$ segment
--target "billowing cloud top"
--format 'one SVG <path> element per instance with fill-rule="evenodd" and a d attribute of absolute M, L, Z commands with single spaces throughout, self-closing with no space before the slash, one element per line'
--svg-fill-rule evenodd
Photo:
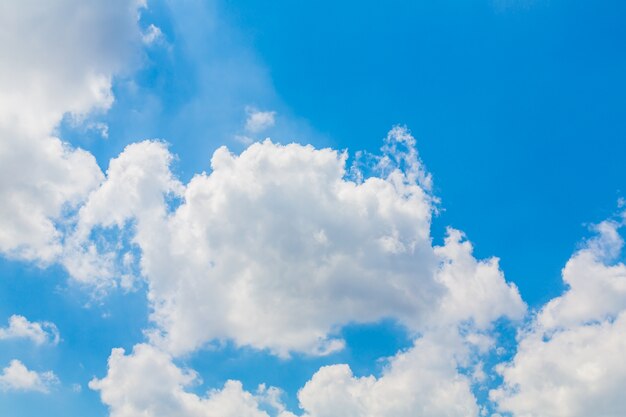
<path fill-rule="evenodd" d="M 133 241 L 141 250 L 141 272 L 149 284 L 149 298 L 154 310 L 152 318 L 157 327 L 151 334 L 153 342 L 176 354 L 189 352 L 213 340 L 228 339 L 286 356 L 291 350 L 323 355 L 343 346 L 331 333 L 350 322 L 375 322 L 384 318 L 396 318 L 415 333 L 439 325 L 469 321 L 483 329 L 499 316 L 520 317 L 525 308 L 514 285 L 506 284 L 495 260 L 477 262 L 471 255 L 472 249 L 459 232 L 453 230 L 443 247 L 433 248 L 429 231 L 434 200 L 420 184 L 400 168 L 398 154 L 388 153 L 377 161 L 384 161 L 387 174 L 356 182 L 346 177 L 346 154 L 294 144 L 283 146 L 268 141 L 254 144 L 237 157 L 224 148 L 218 149 L 211 160 L 212 173 L 197 175 L 184 187 L 170 173 L 168 165 L 172 158 L 162 142 L 144 142 L 129 146 L 109 167 L 107 179 L 89 198 L 79 214 L 78 229 L 81 236 L 88 236 L 95 226 L 124 228 L 132 219 L 135 230 Z M 387 149 L 405 148 L 410 137 L 403 129 L 393 129 L 387 139 Z M 177 196 L 183 201 L 172 211 L 168 205 L 167 194 Z M 419 159 L 410 162 L 418 171 Z"/>

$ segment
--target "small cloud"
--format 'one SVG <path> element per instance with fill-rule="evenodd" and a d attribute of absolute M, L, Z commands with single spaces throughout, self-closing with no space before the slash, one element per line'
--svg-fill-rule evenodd
<path fill-rule="evenodd" d="M 93 123 L 89 123 L 87 126 L 87 129 L 96 131 L 100 134 L 103 139 L 108 139 L 109 135 L 109 128 L 107 124 L 102 122 L 97 122 Z"/>
<path fill-rule="evenodd" d="M 19 315 L 12 315 L 9 319 L 9 323 L 8 327 L 0 328 L 0 340 L 15 339 L 29 339 L 38 345 L 48 342 L 54 344 L 58 344 L 60 338 L 58 330 L 55 324 L 48 322 L 31 322 L 23 316 Z"/>
<path fill-rule="evenodd" d="M 58 384 L 59 381 L 55 374 L 51 371 L 39 373 L 28 369 L 23 363 L 15 359 L 10 362 L 10 364 L 0 372 L 0 391 L 34 391 L 47 393 L 52 385 Z"/>
<path fill-rule="evenodd" d="M 142 40 L 144 44 L 149 45 L 153 44 L 163 39 L 163 34 L 159 27 L 155 26 L 154 24 L 150 24 L 146 30 L 142 35 Z"/>
<path fill-rule="evenodd" d="M 244 135 L 235 135 L 234 138 L 236 141 L 244 145 L 248 146 L 254 142 L 254 139 L 248 136 Z"/>
<path fill-rule="evenodd" d="M 265 130 L 274 126 L 275 122 L 276 111 L 260 111 L 252 107 L 246 107 L 247 119 L 245 125 L 245 131 L 252 133 L 259 133 Z"/>

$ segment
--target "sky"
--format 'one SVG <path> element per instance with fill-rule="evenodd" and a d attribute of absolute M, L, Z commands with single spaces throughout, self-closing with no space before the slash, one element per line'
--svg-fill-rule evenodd
<path fill-rule="evenodd" d="M 620 1 L 532 0 L 310 2 L 235 0 L 63 0 L 47 3 L 30 0 L 0 4 L 0 312 L 0 414 L 4 416 L 195 417 L 614 417 L 625 415 L 626 267 L 624 253 L 626 190 L 626 4 Z"/>

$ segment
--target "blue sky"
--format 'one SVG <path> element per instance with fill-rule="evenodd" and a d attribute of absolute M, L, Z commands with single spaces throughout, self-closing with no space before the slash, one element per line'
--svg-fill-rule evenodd
<path fill-rule="evenodd" d="M 0 195 L 3 200 L 0 245 L 0 414 L 16 417 L 42 415 L 267 417 L 410 416 L 622 416 L 626 369 L 615 363 L 626 342 L 626 268 L 622 262 L 626 140 L 626 4 L 616 1 L 505 0 L 424 2 L 157 1 L 85 2 L 63 1 L 56 5 L 8 4 L 0 21 L 8 29 L 0 41 Z M 349 171 L 361 151 L 362 180 Z M 544 376 L 541 369 L 560 370 Z"/>

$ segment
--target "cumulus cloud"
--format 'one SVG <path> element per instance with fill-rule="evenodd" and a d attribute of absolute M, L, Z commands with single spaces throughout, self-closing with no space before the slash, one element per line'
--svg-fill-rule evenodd
<path fill-rule="evenodd" d="M 495 258 L 478 262 L 472 255 L 472 246 L 458 230 L 450 229 L 444 245 L 434 249 L 442 261 L 435 278 L 447 288 L 436 311 L 439 320 L 434 319 L 410 349 L 398 353 L 390 359 L 381 376 L 355 377 L 347 364 L 334 365 L 321 368 L 299 392 L 298 398 L 305 417 L 377 416 L 382 417 L 423 416 L 477 416 L 483 412 L 472 391 L 485 381 L 482 357 L 495 347 L 494 335 L 490 331 L 494 321 L 501 317 L 521 318 L 526 310 L 515 286 L 507 284 Z"/>
<path fill-rule="evenodd" d="M 137 8 L 141 5 L 135 0 L 117 0 L 110 2 L 65 0 L 49 3 L 28 0 L 23 2 L 4 2 L 0 7 L 0 61 L 12 64 L 0 67 L 0 198 L 3 202 L 0 212 L 0 251 L 12 257 L 47 263 L 54 261 L 62 253 L 62 237 L 58 227 L 66 213 L 76 208 L 103 177 L 94 157 L 89 153 L 72 147 L 58 138 L 52 137 L 54 129 L 66 113 L 78 119 L 94 109 L 107 109 L 114 100 L 111 91 L 112 77 L 123 69 L 131 59 L 134 46 L 141 41 L 137 24 Z"/>
<path fill-rule="evenodd" d="M 520 319 L 526 310 L 515 284 L 507 283 L 496 258 L 475 259 L 472 246 L 461 231 L 449 228 L 442 246 L 432 246 L 431 219 L 437 208 L 430 176 L 419 159 L 413 138 L 405 127 L 392 128 L 380 155 L 358 154 L 349 170 L 347 153 L 295 144 L 256 143 L 250 138 L 275 126 L 276 112 L 248 108 L 241 141 L 252 145 L 238 156 L 221 147 L 213 154 L 210 170 L 182 184 L 169 168 L 174 158 L 163 141 L 150 140 L 130 145 L 102 173 L 93 156 L 54 137 L 54 130 L 65 114 L 79 121 L 89 112 L 110 108 L 112 79 L 131 63 L 137 46 L 162 41 L 162 31 L 152 24 L 142 34 L 137 25 L 138 0 L 116 0 L 112 2 L 64 0 L 51 4 L 29 1 L 0 4 L 0 61 L 13 63 L 0 69 L 0 252 L 12 257 L 45 263 L 60 262 L 74 279 L 100 287 L 120 284 L 128 289 L 139 276 L 147 281 L 152 327 L 146 331 L 150 344 L 138 344 L 129 355 L 117 348 L 110 355 L 107 376 L 90 382 L 115 417 L 146 416 L 295 417 L 280 400 L 280 389 L 261 386 L 253 394 L 235 380 L 202 396 L 188 392 L 199 380 L 197 373 L 177 366 L 174 359 L 214 341 L 229 340 L 286 357 L 293 351 L 325 356 L 345 345 L 336 335 L 343 325 L 392 318 L 404 325 L 415 340 L 412 347 L 393 356 L 380 376 L 355 376 L 347 364 L 322 367 L 297 394 L 304 417 L 395 416 L 475 416 L 483 412 L 471 391 L 486 378 L 482 357 L 496 346 L 492 323 L 502 317 Z M 623 221 L 606 221 L 597 226 L 598 235 L 572 256 L 562 272 L 568 291 L 546 304 L 520 333 L 516 357 L 498 367 L 504 383 L 489 394 L 501 411 L 519 417 L 611 417 L 622 415 L 626 405 L 620 389 L 626 385 L 626 370 L 622 358 L 626 345 L 626 265 L 617 261 L 624 242 L 619 232 Z M 58 380 L 52 372 L 35 373 L 15 359 L 0 373 L 0 390 L 48 391 Z M 60 340 L 55 325 L 14 315 L 0 332 L 0 339 L 27 338 L 38 344 Z M 106 126 L 88 125 L 107 134 Z"/>
<path fill-rule="evenodd" d="M 412 348 L 391 358 L 383 374 L 378 378 L 373 376 L 355 377 L 347 365 L 334 365 L 322 367 L 298 393 L 302 417 L 359 417 L 364 416 L 397 417 L 421 415 L 454 417 L 478 416 L 480 409 L 472 392 L 471 378 L 458 372 L 458 367 L 469 363 L 470 345 L 455 331 L 444 331 L 430 334 L 417 340 Z M 134 347 L 133 352 L 127 356 L 122 349 L 114 349 L 109 360 L 108 372 L 105 378 L 91 380 L 89 387 L 100 392 L 103 403 L 109 406 L 112 417 L 128 417 L 138 415 L 153 417 L 176 415 L 184 417 L 205 416 L 296 417 L 280 400 L 280 389 L 261 385 L 254 394 L 244 390 L 239 381 L 227 381 L 223 388 L 211 390 L 203 397 L 187 391 L 199 379 L 195 372 L 175 366 L 172 356 L 150 345 L 142 344 Z"/>
<path fill-rule="evenodd" d="M 181 195 L 183 187 L 172 175 L 168 168 L 173 158 L 162 141 L 145 141 L 127 146 L 120 156 L 111 161 L 107 174 L 107 181 L 91 194 L 87 202 L 79 210 L 77 227 L 66 239 L 62 263 L 75 279 L 98 286 L 107 286 L 117 279 L 125 287 L 131 287 L 135 277 L 128 267 L 134 256 L 132 251 L 120 251 L 118 241 L 111 242 L 110 247 L 101 248 L 103 240 L 92 239 L 90 235 L 95 227 L 116 228 L 121 231 L 130 219 L 136 219 L 134 243 L 156 239 L 165 232 L 162 228 L 167 210 L 164 199 L 169 194 L 174 196 Z M 116 268 L 116 264 L 123 268 Z"/>
<path fill-rule="evenodd" d="M 470 322 L 475 330 L 487 330 L 494 321 L 501 317 L 507 317 L 511 319 L 521 319 L 525 312 L 526 307 L 515 284 L 506 282 L 503 272 L 499 269 L 499 261 L 496 257 L 484 260 L 477 260 L 473 255 L 473 248 L 470 242 L 466 240 L 460 231 L 450 228 L 443 246 L 435 247 L 435 252 L 441 263 L 435 279 L 446 287 L 446 292 L 436 313 L 440 320 L 435 325 L 447 324 L 452 325 L 465 322 Z M 481 340 L 476 337 L 476 343 L 481 344 Z"/>
<path fill-rule="evenodd" d="M 0 374 L 0 391 L 35 391 L 45 393 L 49 392 L 51 386 L 58 383 L 58 379 L 53 372 L 49 371 L 39 373 L 28 369 L 23 363 L 18 360 L 12 360 L 8 366 L 4 368 Z"/>
<path fill-rule="evenodd" d="M 47 322 L 31 322 L 23 316 L 17 315 L 12 315 L 9 319 L 9 323 L 8 327 L 0 328 L 0 340 L 13 339 L 29 339 L 39 345 L 46 343 L 58 344 L 60 337 L 57 327 L 53 323 Z"/>
<path fill-rule="evenodd" d="M 380 157 L 370 157 L 369 175 L 351 177 L 346 170 L 347 154 L 295 144 L 255 143 L 238 156 L 221 147 L 211 158 L 211 173 L 198 175 L 185 185 L 176 180 L 168 167 L 173 158 L 162 141 L 146 141 L 130 146 L 108 166 L 107 179 L 80 210 L 75 235 L 68 240 L 89 246 L 92 232 L 100 227 L 132 230 L 131 243 L 140 249 L 140 270 L 147 282 L 154 329 L 149 333 L 151 344 L 138 345 L 129 356 L 119 349 L 112 352 L 107 377 L 91 382 L 115 417 L 134 415 L 267 415 L 262 403 L 273 404 L 273 415 L 292 416 L 276 398 L 276 388 L 249 394 L 235 380 L 201 398 L 187 390 L 197 378 L 193 372 L 175 366 L 173 357 L 196 350 L 210 341 L 227 339 L 285 356 L 294 351 L 325 355 L 344 346 L 334 332 L 347 323 L 376 321 L 390 317 L 402 322 L 416 338 L 414 347 L 393 357 L 381 377 L 355 377 L 345 364 L 320 369 L 298 394 L 306 417 L 365 415 L 393 416 L 414 415 L 416 409 L 425 415 L 468 416 L 480 412 L 471 389 L 483 367 L 480 357 L 493 348 L 492 323 L 502 317 L 520 319 L 526 310 L 516 287 L 506 281 L 496 258 L 477 260 L 472 247 L 460 231 L 449 229 L 443 246 L 432 246 L 429 228 L 435 202 L 429 191 L 430 180 L 414 149 L 414 138 L 403 128 L 392 129 Z M 222 397 L 248 408 L 239 411 Z M 111 262 L 109 276 L 115 276 L 116 262 Z"/>
<path fill-rule="evenodd" d="M 267 141 L 252 145 L 237 157 L 223 147 L 216 151 L 211 161 L 212 173 L 197 175 L 184 187 L 171 175 L 168 166 L 172 158 L 163 143 L 148 141 L 130 146 L 110 164 L 107 179 L 79 212 L 78 236 L 87 236 L 94 227 L 122 226 L 133 220 L 133 242 L 141 251 L 140 268 L 149 285 L 149 299 L 153 308 L 151 341 L 175 354 L 192 351 L 212 340 L 228 339 L 285 356 L 292 350 L 322 355 L 344 347 L 332 334 L 339 326 L 352 322 L 374 322 L 384 318 L 395 318 L 416 333 L 438 323 L 472 320 L 478 328 L 486 327 L 495 314 L 519 317 L 525 309 L 515 287 L 505 282 L 495 260 L 477 262 L 471 255 L 471 245 L 463 240 L 460 233 L 453 230 L 444 247 L 434 249 L 429 234 L 434 201 L 421 181 L 425 179 L 416 152 L 396 155 L 392 151 L 414 140 L 405 130 L 393 130 L 385 149 L 392 150 L 379 159 L 385 174 L 356 182 L 346 177 L 346 153 L 294 144 L 284 146 Z M 180 195 L 183 203 L 169 213 L 166 195 Z M 410 169 L 403 169 L 409 162 L 402 159 L 408 155 L 413 159 Z"/>
<path fill-rule="evenodd" d="M 182 369 L 175 365 L 169 355 L 147 344 L 135 345 L 131 354 L 125 355 L 124 349 L 113 349 L 108 362 L 108 373 L 105 378 L 92 380 L 89 384 L 90 388 L 99 391 L 103 402 L 109 407 L 111 417 L 134 417 L 140 415 L 147 417 L 167 417 L 171 416 L 190 417 L 269 417 L 268 413 L 261 410 L 260 405 L 265 404 L 279 413 L 278 417 L 296 417 L 283 411 L 284 406 L 275 401 L 274 389 L 261 388 L 257 396 L 243 390 L 241 382 L 233 381 L 226 382 L 223 388 L 210 391 L 203 397 L 184 390 L 198 381 L 198 375 L 190 370 Z"/>
<path fill-rule="evenodd" d="M 381 376 L 355 376 L 348 365 L 340 364 L 321 367 L 298 392 L 299 405 L 302 411 L 299 417 L 359 417 L 366 416 L 389 417 L 417 416 L 440 417 L 463 417 L 483 415 L 484 409 L 478 404 L 473 392 L 476 381 L 472 372 L 461 372 L 483 366 L 479 359 L 481 349 L 455 329 L 449 328 L 429 332 L 416 340 L 410 349 L 398 353 L 389 359 Z M 204 397 L 188 391 L 199 379 L 194 371 L 178 367 L 170 355 L 151 345 L 141 344 L 135 346 L 132 353 L 125 355 L 124 349 L 114 349 L 110 357 L 106 378 L 92 380 L 89 386 L 100 393 L 103 402 L 109 406 L 112 417 L 143 415 L 151 417 L 175 415 L 184 417 L 207 416 L 296 417 L 295 413 L 287 409 L 280 399 L 281 390 L 260 385 L 255 393 L 245 391 L 239 381 L 227 381 L 223 388 L 210 390 Z"/>
<path fill-rule="evenodd" d="M 301 407 L 305 410 L 303 417 L 354 417 L 369 416 L 392 417 L 434 416 L 460 417 L 477 416 L 480 411 L 471 390 L 471 382 L 469 377 L 459 374 L 454 356 L 464 349 L 459 345 L 461 341 L 455 338 L 430 335 L 418 340 L 413 348 L 406 352 L 399 353 L 393 358 L 381 377 L 355 377 L 347 365 L 334 365 L 321 368 L 303 388 L 298 395 Z"/>
<path fill-rule="evenodd" d="M 162 141 L 146 141 L 128 146 L 102 173 L 93 156 L 54 137 L 54 129 L 66 114 L 78 121 L 91 111 L 107 109 L 112 104 L 112 78 L 126 68 L 138 44 L 157 42 L 162 33 L 152 25 L 143 34 L 137 26 L 138 0 L 106 2 L 65 0 L 47 6 L 34 2 L 0 5 L 0 60 L 13 63 L 0 69 L 0 197 L 0 251 L 9 256 L 43 263 L 60 262 L 75 279 L 101 288 L 118 283 L 130 288 L 138 273 L 147 283 L 153 326 L 148 333 L 152 345 L 140 344 L 128 355 L 119 349 L 112 352 L 106 377 L 90 382 L 114 416 L 269 416 L 294 417 L 279 400 L 278 389 L 261 387 L 253 394 L 233 380 L 201 397 L 186 391 L 198 380 L 195 372 L 177 367 L 173 358 L 217 340 L 230 340 L 287 357 L 292 351 L 323 355 L 342 348 L 344 342 L 335 336 L 343 324 L 392 318 L 402 323 L 417 340 L 409 351 L 396 354 L 381 377 L 355 377 L 345 364 L 320 369 L 298 396 L 306 417 L 359 414 L 408 415 L 419 406 L 428 415 L 472 415 L 478 411 L 470 380 L 459 368 L 478 364 L 467 352 L 488 350 L 491 345 L 490 326 L 499 317 L 519 318 L 526 309 L 514 285 L 506 282 L 496 259 L 477 260 L 462 233 L 450 228 L 445 244 L 434 248 L 429 230 L 436 202 L 431 193 L 431 179 L 418 157 L 414 138 L 402 126 L 391 129 L 380 156 L 365 155 L 348 170 L 346 153 L 295 144 L 256 143 L 237 156 L 220 147 L 211 158 L 211 172 L 197 175 L 183 185 L 169 169 L 174 158 Z M 1 389 L 47 391 L 57 379 L 52 372 L 36 373 L 15 359 L 0 377 Z M 27 337 L 38 343 L 59 338 L 53 327 L 14 315 L 1 337 Z M 276 112 L 246 108 L 245 135 L 260 134 L 275 125 Z M 111 240 L 111 229 L 120 232 Z"/>
<path fill-rule="evenodd" d="M 623 389 L 626 384 L 626 367 L 622 358 L 626 346 L 626 266 L 621 262 L 616 262 L 624 242 L 618 232 L 622 222 L 606 221 L 595 227 L 598 235 L 572 256 L 562 271 L 564 281 L 569 288 L 563 295 L 552 300 L 540 310 L 532 324 L 521 333 L 517 354 L 510 363 L 502 364 L 499 370 L 504 379 L 504 386 L 492 391 L 491 396 L 502 410 L 521 417 L 582 417 L 590 415 L 608 417 L 623 415 L 626 408 Z"/>
<path fill-rule="evenodd" d="M 0 207 L 0 250 L 8 256 L 48 263 L 56 259 L 62 251 L 61 232 L 56 228 L 56 223 L 65 211 L 77 206 L 102 179 L 102 175 L 93 156 L 85 151 L 74 149 L 60 140 L 52 137 L 32 138 L 21 137 L 11 132 L 0 128 L 0 199 L 4 202 Z"/>

